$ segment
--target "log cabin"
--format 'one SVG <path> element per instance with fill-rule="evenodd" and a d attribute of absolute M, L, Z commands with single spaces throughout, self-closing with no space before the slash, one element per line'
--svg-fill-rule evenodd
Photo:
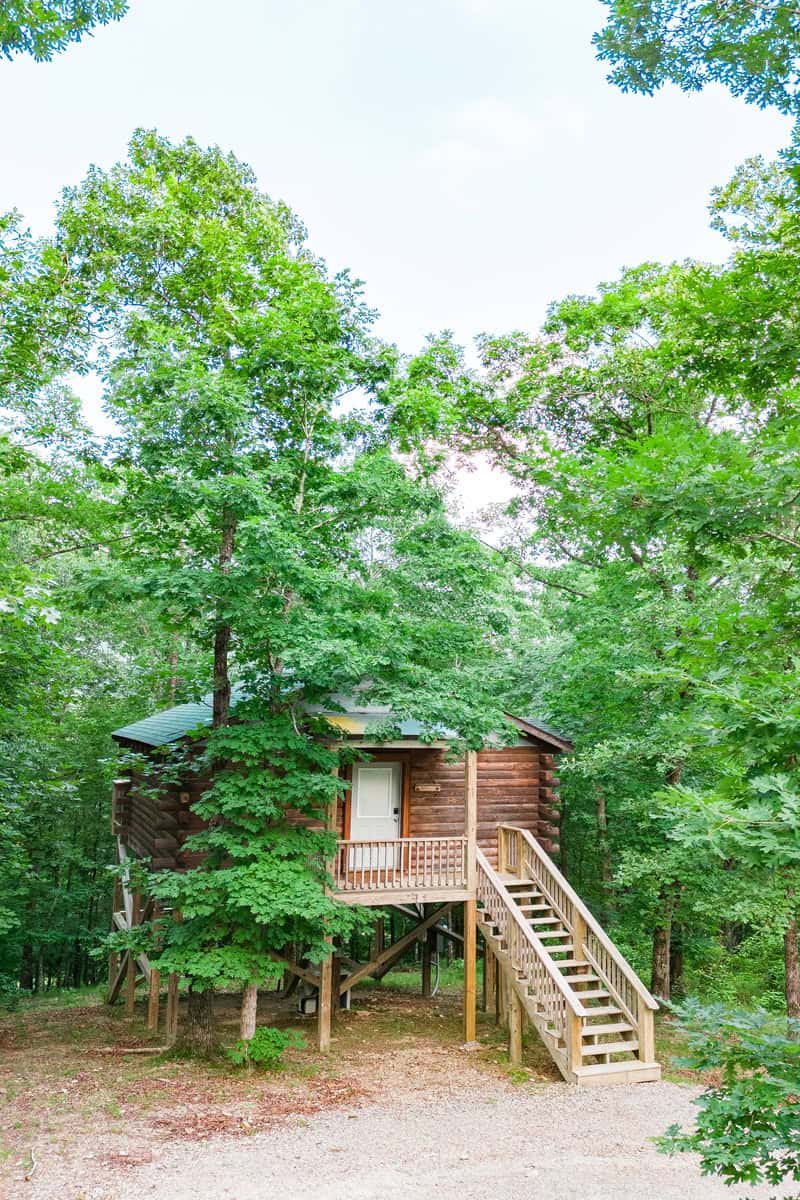
<path fill-rule="evenodd" d="M 430 987 L 430 946 L 453 905 L 463 905 L 464 1042 L 475 1041 L 477 940 L 482 939 L 484 1005 L 508 1024 L 510 1061 L 520 1061 L 524 1021 L 530 1020 L 566 1081 L 586 1085 L 644 1082 L 661 1077 L 654 1049 L 653 1016 L 657 1003 L 557 867 L 559 824 L 557 758 L 573 750 L 570 740 L 539 720 L 508 714 L 517 732 L 516 745 L 496 744 L 453 761 L 447 734 L 431 743 L 416 720 L 400 721 L 396 740 L 379 740 L 372 731 L 392 716 L 386 708 L 339 696 L 323 715 L 352 748 L 365 754 L 347 770 L 349 787 L 321 825 L 338 833 L 335 856 L 329 867 L 332 889 L 342 903 L 400 910 L 415 917 L 415 928 L 388 947 L 379 944 L 370 962 L 341 964 L 333 954 L 315 970 L 286 959 L 282 965 L 301 979 L 316 1012 L 319 1049 L 329 1049 L 332 1012 L 362 979 L 384 972 L 419 939 L 423 941 L 423 992 Z M 192 773 L 156 800 L 135 774 L 114 783 L 112 822 L 121 862 L 132 856 L 148 860 L 153 870 L 182 870 L 195 864 L 183 842 L 203 824 L 192 808 L 210 782 Z M 211 722 L 211 700 L 177 706 L 115 730 L 112 735 L 119 747 L 152 758 Z M 113 1002 L 125 986 L 129 1012 L 139 974 L 150 983 L 149 1021 L 158 1024 L 160 980 L 143 955 L 112 962 L 108 999 Z M 114 928 L 125 928 L 150 914 L 120 881 L 114 903 Z M 175 1036 L 178 981 L 170 977 L 167 992 L 167 1034 Z"/>

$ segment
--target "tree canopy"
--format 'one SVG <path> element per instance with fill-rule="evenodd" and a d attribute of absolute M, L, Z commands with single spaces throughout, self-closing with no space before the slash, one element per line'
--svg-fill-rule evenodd
<path fill-rule="evenodd" d="M 72 43 L 78 42 L 98 25 L 105 25 L 124 16 L 128 8 L 128 0 L 4 0 L 0 17 L 0 52 L 9 60 L 19 54 L 29 54 L 38 61 L 48 61 Z"/>

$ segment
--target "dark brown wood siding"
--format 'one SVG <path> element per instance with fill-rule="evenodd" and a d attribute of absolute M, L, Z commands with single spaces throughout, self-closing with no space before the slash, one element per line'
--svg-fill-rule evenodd
<path fill-rule="evenodd" d="M 557 852 L 559 815 L 554 759 L 546 746 L 533 744 L 479 752 L 478 757 L 478 843 L 492 862 L 496 862 L 497 826 L 504 823 L 521 826 L 531 831 L 550 853 Z M 184 868 L 196 865 L 201 856 L 183 849 L 184 838 L 205 826 L 193 808 L 209 785 L 209 780 L 192 774 L 181 787 L 168 788 L 157 801 L 143 793 L 134 777 L 123 802 L 117 806 L 117 829 L 123 841 L 135 854 L 151 858 L 154 869 Z M 403 752 L 409 774 L 408 837 L 462 836 L 464 829 L 464 762 L 448 760 L 445 750 L 419 747 Z M 345 822 L 344 805 L 340 803 L 337 824 L 340 836 L 344 835 Z M 398 757 L 395 751 L 375 751 L 374 759 Z M 322 823 L 306 820 L 305 824 L 322 827 Z"/>

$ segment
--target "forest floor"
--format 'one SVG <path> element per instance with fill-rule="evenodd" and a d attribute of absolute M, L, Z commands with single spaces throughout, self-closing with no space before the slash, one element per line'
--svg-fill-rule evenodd
<path fill-rule="evenodd" d="M 562 1083 L 534 1033 L 526 1040 L 524 1066 L 510 1069 L 494 1018 L 480 1016 L 480 1049 L 468 1051 L 460 1046 L 460 997 L 452 990 L 425 1001 L 408 988 L 416 979 L 389 976 L 383 986 L 358 991 L 357 1007 L 338 1016 L 330 1059 L 322 1062 L 312 1049 L 290 1051 L 284 1068 L 274 1073 L 249 1073 L 132 1051 L 154 1045 L 143 1024 L 143 1006 L 132 1021 L 96 1002 L 77 1006 L 35 1005 L 0 1019 L 0 1198 L 42 1200 L 166 1200 L 254 1200 L 270 1194 L 331 1200 L 402 1196 L 406 1200 L 503 1194 L 503 1200 L 544 1196 L 554 1200 L 628 1200 L 733 1196 L 737 1193 L 700 1178 L 695 1161 L 659 1156 L 648 1140 L 674 1121 L 690 1121 L 697 1079 L 671 1074 L 670 1082 L 609 1089 L 574 1089 Z M 304 1030 L 311 1045 L 314 1018 L 304 1019 L 269 995 L 261 995 L 258 1021 Z M 218 1004 L 223 1035 L 236 1038 L 236 998 Z"/>

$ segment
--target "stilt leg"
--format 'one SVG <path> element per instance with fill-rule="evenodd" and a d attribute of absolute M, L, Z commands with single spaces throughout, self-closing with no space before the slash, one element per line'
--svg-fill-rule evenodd
<path fill-rule="evenodd" d="M 148 1011 L 147 1024 L 148 1030 L 155 1032 L 158 1028 L 159 1020 L 160 994 L 160 972 L 156 969 L 151 969 L 149 988 Z"/>
<path fill-rule="evenodd" d="M 328 1053 L 330 1049 L 331 1035 L 331 989 L 333 971 L 332 952 L 320 965 L 318 1008 L 317 1016 L 318 1020 L 317 1045 L 320 1053 Z"/>
<path fill-rule="evenodd" d="M 476 962 L 477 940 L 477 905 L 475 900 L 469 900 L 464 903 L 464 1040 L 468 1043 L 476 1040 Z"/>
<path fill-rule="evenodd" d="M 484 948 L 484 1008 L 486 1012 L 497 1012 L 497 960 L 489 946 L 485 943 Z"/>
<path fill-rule="evenodd" d="M 177 974 L 173 972 L 168 976 L 168 983 L 166 1013 L 166 1040 L 170 1044 L 176 1040 L 178 1027 L 178 1001 L 179 995 Z"/>
<path fill-rule="evenodd" d="M 522 1040 L 523 1014 L 522 1003 L 514 990 L 510 987 L 509 1020 L 509 1060 L 512 1065 L 517 1066 L 522 1062 Z"/>

